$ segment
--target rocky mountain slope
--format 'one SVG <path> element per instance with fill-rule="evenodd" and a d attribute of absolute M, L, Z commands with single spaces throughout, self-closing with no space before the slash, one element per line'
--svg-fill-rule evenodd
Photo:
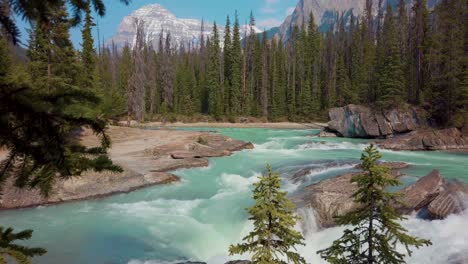
<path fill-rule="evenodd" d="M 293 13 L 286 18 L 284 22 L 280 25 L 278 34 L 285 42 L 288 38 L 292 28 L 296 25 L 301 26 L 303 22 L 308 23 L 310 14 L 312 12 L 316 23 L 322 32 L 326 31 L 333 25 L 337 18 L 337 14 L 341 14 L 344 13 L 348 17 L 351 13 L 355 16 L 362 16 L 365 10 L 364 9 L 366 0 L 299 0 L 299 1 Z M 384 7 L 388 4 L 393 6 L 397 6 L 399 0 L 383 0 L 382 6 Z M 378 0 L 373 0 L 373 13 L 375 17 L 377 14 Z M 440 0 L 430 0 L 426 3 L 430 9 Z M 412 0 L 406 0 L 407 10 L 411 10 Z"/>
<path fill-rule="evenodd" d="M 301 26 L 303 22 L 308 23 L 310 13 L 312 12 L 316 24 L 323 26 L 330 23 L 326 21 L 330 19 L 334 21 L 335 11 L 340 13 L 352 10 L 354 15 L 359 15 L 363 14 L 365 0 L 300 0 L 292 14 L 287 17 L 280 27 L 279 33 L 283 40 L 286 40 L 291 29 L 296 25 Z"/>
<path fill-rule="evenodd" d="M 118 28 L 117 34 L 108 40 L 107 44 L 115 43 L 118 48 L 122 48 L 127 42 L 131 47 L 135 40 L 136 34 L 135 23 L 135 19 L 143 20 L 145 25 L 145 32 L 147 36 L 147 41 L 153 44 L 154 49 L 158 49 L 159 40 L 162 30 L 164 38 L 169 31 L 171 33 L 172 47 L 180 47 L 182 43 L 186 46 L 191 45 L 199 45 L 202 25 L 202 21 L 197 19 L 178 18 L 172 13 L 159 4 L 150 4 L 138 9 L 128 16 L 124 17 Z M 213 28 L 213 24 L 205 21 L 203 35 L 207 38 L 212 35 Z M 218 28 L 221 39 L 224 38 L 224 27 L 219 25 L 224 25 L 225 21 L 218 21 Z M 241 26 L 241 35 L 244 36 L 249 29 L 245 26 Z M 254 28 L 258 34 L 262 31 L 257 28 Z"/>

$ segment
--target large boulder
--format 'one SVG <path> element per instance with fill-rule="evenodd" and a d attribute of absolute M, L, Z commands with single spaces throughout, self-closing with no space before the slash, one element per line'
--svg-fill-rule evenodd
<path fill-rule="evenodd" d="M 356 173 L 348 173 L 313 184 L 305 188 L 305 192 L 297 197 L 293 197 L 294 202 L 300 207 L 308 206 L 314 209 L 317 223 L 321 227 L 325 228 L 336 226 L 335 217 L 349 212 L 358 207 L 351 197 L 357 190 L 356 184 L 351 183 L 351 178 L 360 172 Z M 401 176 L 400 169 L 408 168 L 408 165 L 403 163 L 382 163 L 389 168 L 392 175 L 396 177 Z M 359 169 L 359 165 L 355 168 Z"/>
<path fill-rule="evenodd" d="M 468 184 L 456 181 L 454 182 L 447 182 L 440 193 L 427 207 L 429 215 L 432 219 L 442 219 L 446 218 L 449 214 L 457 214 L 463 211 L 468 208 Z"/>
<path fill-rule="evenodd" d="M 383 110 L 360 105 L 355 105 L 351 104 L 344 107 L 332 108 L 329 112 L 330 121 L 328 125 L 328 129 L 335 131 L 340 135 L 344 137 L 361 138 L 378 138 L 387 137 L 396 134 L 412 131 L 420 128 L 426 124 L 424 114 L 418 109 L 411 106 L 407 106 L 399 108 L 394 108 Z"/>
<path fill-rule="evenodd" d="M 403 135 L 399 135 L 386 140 L 380 144 L 380 147 L 387 149 L 398 150 L 408 150 L 412 151 L 425 150 L 447 150 L 468 149 L 468 136 L 466 136 L 457 128 L 442 129 L 444 130 L 425 129 L 411 132 Z"/>
<path fill-rule="evenodd" d="M 402 200 L 401 198 L 402 205 L 400 205 L 398 209 L 402 212 L 409 213 L 415 210 L 419 210 L 423 208 L 428 206 L 443 190 L 445 183 L 445 181 L 437 170 L 434 170 L 426 176 L 421 178 L 415 183 L 405 188 L 401 191 L 402 195 Z"/>
<path fill-rule="evenodd" d="M 416 211 L 427 210 L 429 219 L 443 219 L 452 214 L 457 214 L 468 208 L 468 185 L 458 182 L 451 182 L 444 180 L 438 171 L 434 170 L 426 176 L 421 178 L 415 183 L 405 188 L 401 191 L 402 195 L 401 200 L 402 204 L 395 205 L 396 209 L 402 214 L 406 214 Z M 336 226 L 335 217 L 343 215 L 357 208 L 358 206 L 351 197 L 357 190 L 357 186 L 351 182 L 351 178 L 360 172 L 355 173 L 348 173 L 313 184 L 305 188 L 304 192 L 292 199 L 298 207 L 310 207 L 314 209 L 317 224 L 323 228 Z M 402 165 L 405 163 L 383 163 L 392 170 L 390 170 L 392 176 L 397 177 L 402 175 L 399 170 L 408 167 Z"/>

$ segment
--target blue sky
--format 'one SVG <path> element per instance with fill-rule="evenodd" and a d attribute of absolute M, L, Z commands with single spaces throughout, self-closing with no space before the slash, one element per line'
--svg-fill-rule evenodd
<path fill-rule="evenodd" d="M 119 24 L 123 17 L 144 6 L 144 5 L 158 3 L 180 18 L 195 18 L 199 19 L 203 18 L 207 21 L 215 21 L 219 24 L 224 25 L 227 14 L 233 17 L 234 11 L 237 10 L 242 24 L 248 21 L 248 16 L 252 10 L 257 21 L 257 26 L 261 29 L 268 29 L 281 23 L 288 14 L 292 12 L 298 1 L 299 0 L 132 0 L 131 4 L 127 6 L 121 4 L 119 0 L 104 0 L 107 10 L 105 17 L 96 19 L 99 25 L 100 31 L 100 36 L 106 40 L 116 33 Z M 77 48 L 80 48 L 81 38 L 80 28 L 78 27 L 71 30 L 72 41 Z M 27 43 L 27 36 L 26 29 L 30 27 L 25 21 L 18 21 L 22 30 L 22 37 L 23 43 Z M 94 32 L 96 43 L 97 41 L 97 31 L 95 28 Z"/>

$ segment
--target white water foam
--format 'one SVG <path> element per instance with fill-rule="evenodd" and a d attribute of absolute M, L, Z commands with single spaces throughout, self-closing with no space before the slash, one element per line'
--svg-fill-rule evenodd
<path fill-rule="evenodd" d="M 296 148 L 299 150 L 347 150 L 351 149 L 358 150 L 362 150 L 368 146 L 365 144 L 359 144 L 348 142 L 309 142 L 300 145 Z"/>
<path fill-rule="evenodd" d="M 189 200 L 160 199 L 159 199 L 151 201 L 144 201 L 132 203 L 116 204 L 110 204 L 109 207 L 111 209 L 110 212 L 116 214 L 126 214 L 142 218 L 149 217 L 147 218 L 154 219 L 155 216 L 190 216 L 193 210 L 198 206 L 204 201 L 203 199 Z"/>
<path fill-rule="evenodd" d="M 346 164 L 339 164 L 334 166 L 326 167 L 328 166 L 313 168 L 310 171 L 305 177 L 309 178 L 309 179 L 319 175 L 325 174 L 327 173 L 339 171 L 352 169 L 355 168 L 358 163 L 350 163 Z"/>
<path fill-rule="evenodd" d="M 300 155 L 297 150 L 293 149 L 289 149 L 284 146 L 285 142 L 284 142 L 277 140 L 273 140 L 275 141 L 269 141 L 265 143 L 261 144 L 254 144 L 254 148 L 251 152 L 257 155 L 262 155 L 265 153 L 269 153 L 277 155 L 283 155 L 296 156 Z"/>
<path fill-rule="evenodd" d="M 451 264 L 468 263 L 468 228 L 465 227 L 468 222 L 468 210 L 458 215 L 451 215 L 446 220 L 426 221 L 410 215 L 409 219 L 402 222 L 403 226 L 409 230 L 410 234 L 421 238 L 430 239 L 434 245 L 413 250 L 413 256 L 405 258 L 407 263 L 416 264 Z M 325 248 L 331 245 L 334 240 L 340 237 L 346 227 L 336 227 L 323 230 L 319 230 L 315 221 L 315 216 L 312 208 L 299 209 L 297 213 L 303 219 L 303 223 L 296 227 L 304 233 L 306 245 L 298 247 L 298 251 L 309 263 L 326 264 L 316 253 L 317 251 Z M 209 264 L 224 264 L 227 260 L 242 259 L 248 259 L 249 255 L 229 257 L 227 254 L 211 256 L 205 260 Z M 132 260 L 128 264 L 170 264 L 170 262 L 163 262 L 155 260 Z M 239 240 L 247 234 L 252 228 L 252 223 L 247 220 L 244 227 L 239 237 Z M 405 248 L 398 247 L 403 253 Z M 233 244 L 240 241 L 232 241 Z"/>
<path fill-rule="evenodd" d="M 306 235 L 306 237 L 310 234 L 316 233 L 319 229 L 318 225 L 316 221 L 316 216 L 315 211 L 313 208 L 309 207 L 304 207 L 296 210 L 297 215 L 301 218 L 301 219 L 298 224 L 297 223 L 296 229 L 301 230 L 301 231 L 305 237 Z"/>
<path fill-rule="evenodd" d="M 249 191 L 252 185 L 259 180 L 260 173 L 255 172 L 252 176 L 247 178 L 237 174 L 227 174 L 223 173 L 217 181 L 221 187 L 216 195 L 210 199 L 221 199 L 231 195 L 236 195 L 240 192 L 244 192 Z"/>

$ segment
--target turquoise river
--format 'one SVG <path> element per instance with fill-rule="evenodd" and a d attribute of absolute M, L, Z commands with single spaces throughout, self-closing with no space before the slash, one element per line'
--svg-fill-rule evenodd
<path fill-rule="evenodd" d="M 219 264 L 231 259 L 241 259 L 246 256 L 227 257 L 227 251 L 230 244 L 238 242 L 252 228 L 244 209 L 252 204 L 250 193 L 251 186 L 265 169 L 267 163 L 282 174 L 285 189 L 291 194 L 301 191 L 304 186 L 351 170 L 358 161 L 367 141 L 336 138 L 329 139 L 310 137 L 318 130 L 301 130 L 189 128 L 193 130 L 215 130 L 230 137 L 253 142 L 256 148 L 239 152 L 231 156 L 211 159 L 209 167 L 174 171 L 183 179 L 181 183 L 171 185 L 151 187 L 130 193 L 97 200 L 68 203 L 55 206 L 0 212 L 0 226 L 13 226 L 16 230 L 30 228 L 35 230 L 30 244 L 47 248 L 49 252 L 45 256 L 34 259 L 35 264 L 141 264 L 174 263 L 188 260 Z M 407 262 L 413 264 L 442 264 L 458 258 L 468 259 L 468 211 L 459 215 L 453 215 L 442 221 L 425 221 L 412 216 L 402 223 L 411 233 L 432 240 L 433 246 L 415 251 Z M 382 151 L 385 161 L 402 161 L 412 164 L 411 168 L 404 171 L 406 175 L 402 179 L 407 185 L 437 168 L 445 178 L 468 181 L 468 155 L 459 153 Z M 297 226 L 306 236 L 306 246 L 298 248 L 308 263 L 323 263 L 314 252 L 326 247 L 341 234 L 343 227 L 319 230 L 315 223 L 312 209 L 298 211 L 304 222 Z M 290 174 L 306 166 L 315 167 L 302 183 L 291 183 Z"/>

